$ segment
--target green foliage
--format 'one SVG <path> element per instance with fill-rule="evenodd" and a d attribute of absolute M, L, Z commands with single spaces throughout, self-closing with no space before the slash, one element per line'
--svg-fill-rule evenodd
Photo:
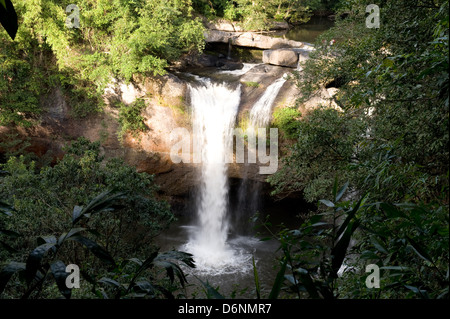
<path fill-rule="evenodd" d="M 292 23 L 302 23 L 307 22 L 312 14 L 312 10 L 319 8 L 322 5 L 320 0 L 307 1 L 301 0 L 238 0 L 234 1 L 226 0 L 214 0 L 210 1 L 200 0 L 193 0 L 194 8 L 199 12 L 209 18 L 220 17 L 234 21 L 239 21 L 244 29 L 249 30 L 268 30 L 272 21 L 286 21 Z"/>
<path fill-rule="evenodd" d="M 273 125 L 279 129 L 283 133 L 285 137 L 289 139 L 293 139 L 297 137 L 298 131 L 300 128 L 300 124 L 298 120 L 301 116 L 301 112 L 294 108 L 286 107 L 284 108 L 277 108 L 273 113 Z"/>
<path fill-rule="evenodd" d="M 15 11 L 14 7 L 11 1 L 9 0 L 1 0 L 0 3 L 0 22 L 8 33 L 10 37 L 14 40 L 18 28 L 17 21 L 17 15 Z"/>
<path fill-rule="evenodd" d="M 144 122 L 144 118 L 141 114 L 146 107 L 144 99 L 138 99 L 129 105 L 124 104 L 123 102 L 119 103 L 119 115 L 118 119 L 120 124 L 120 129 L 118 133 L 119 139 L 122 140 L 125 133 L 130 133 L 136 138 L 140 132 L 144 132 L 148 129 Z"/>
<path fill-rule="evenodd" d="M 283 280 L 278 276 L 273 288 L 278 291 L 281 284 L 287 293 L 302 297 L 331 299 L 342 298 L 448 298 L 449 229 L 448 224 L 448 206 L 419 206 L 408 202 L 394 205 L 384 202 L 368 203 L 364 197 L 357 202 L 343 201 L 348 182 L 338 192 L 336 182 L 333 187 L 333 200 L 320 200 L 320 204 L 327 206 L 327 210 L 310 215 L 298 229 L 284 229 L 274 236 L 279 240 L 283 254 L 281 261 L 280 274 L 284 274 Z M 381 269 L 381 279 L 380 288 L 374 289 L 367 288 L 366 283 L 367 274 L 365 270 L 367 264 L 376 264 Z M 286 263 L 290 274 L 285 274 Z M 287 285 L 282 284 L 287 280 Z"/>
<path fill-rule="evenodd" d="M 281 230 L 276 236 L 280 243 L 283 254 L 281 262 L 280 277 L 275 281 L 274 289 L 279 291 L 282 283 L 281 276 L 284 275 L 284 279 L 288 281 L 289 291 L 296 294 L 299 299 L 305 291 L 310 298 L 335 299 L 338 294 L 336 283 L 339 271 L 347 254 L 350 241 L 360 223 L 359 217 L 362 206 L 362 199 L 354 204 L 346 202 L 339 203 L 349 184 L 344 185 L 339 191 L 335 182 L 333 193 L 334 201 L 321 200 L 322 204 L 328 207 L 327 211 L 314 215 L 305 221 L 299 228 L 294 230 L 286 229 Z M 291 274 L 285 274 L 287 268 Z"/>
<path fill-rule="evenodd" d="M 66 155 L 54 167 L 45 167 L 37 172 L 33 162 L 26 164 L 24 157 L 17 158 L 13 157 L 5 164 L 0 189 L 0 212 L 4 215 L 0 219 L 0 242 L 3 248 L 0 252 L 1 259 L 5 264 L 0 273 L 0 290 L 6 298 L 55 298 L 57 291 L 51 287 L 57 287 L 64 297 L 69 298 L 72 292 L 65 287 L 65 264 L 72 263 L 79 265 L 83 278 L 92 285 L 90 291 L 85 284 L 80 297 L 174 298 L 173 294 L 178 288 L 175 276 L 182 288 L 186 282 L 186 277 L 177 263 L 181 262 L 190 267 L 194 267 L 192 256 L 179 252 L 156 253 L 152 239 L 174 219 L 166 203 L 154 199 L 156 187 L 151 176 L 138 173 L 118 160 L 104 161 L 100 153 L 99 143 L 92 143 L 82 138 L 65 147 Z M 151 256 L 144 260 L 140 260 L 141 256 Z M 130 250 L 136 257 L 130 258 Z M 18 263 L 11 260 L 26 260 Z M 93 198 L 88 194 L 99 194 Z M 166 271 L 164 276 L 159 269 Z M 85 247 L 92 255 L 87 254 Z"/>
<path fill-rule="evenodd" d="M 289 118 L 289 114 L 279 114 L 276 123 L 281 126 L 282 130 L 287 130 L 291 137 L 297 137 L 297 142 L 291 147 L 291 154 L 283 159 L 283 165 L 277 173 L 268 178 L 270 183 L 275 186 L 274 194 L 285 195 L 301 189 L 306 200 L 313 202 L 320 198 L 324 198 L 332 189 L 335 175 L 343 179 L 349 179 L 355 172 L 348 167 L 354 160 L 354 146 L 358 144 L 366 129 L 363 122 L 359 118 L 352 115 L 340 112 L 334 109 L 321 107 L 310 111 L 299 121 Z"/>
<path fill-rule="evenodd" d="M 363 269 L 364 265 L 370 263 L 380 265 L 381 273 L 381 286 L 377 298 L 449 298 L 448 288 L 449 284 L 448 272 L 449 258 L 449 222 L 448 218 L 449 212 L 448 205 L 418 205 L 407 202 L 394 205 L 382 202 L 369 205 L 366 214 L 361 216 L 362 224 L 361 232 L 356 236 L 357 244 L 353 247 L 352 252 L 356 257 L 355 264 L 359 269 Z M 349 298 L 359 296 L 371 298 L 373 293 L 361 284 L 357 286 L 346 286 L 346 292 Z M 363 278 L 359 280 L 364 283 Z"/>
<path fill-rule="evenodd" d="M 200 19 L 193 17 L 191 0 L 114 1 L 98 0 L 94 1 L 84 0 L 76 3 L 80 11 L 80 28 L 68 28 L 65 24 L 67 15 L 64 8 L 73 2 L 66 0 L 54 0 L 32 1 L 19 0 L 14 3 L 18 14 L 20 26 L 15 41 L 11 41 L 4 30 L 0 29 L 0 125 L 25 125 L 30 126 L 41 112 L 40 98 L 49 88 L 62 87 L 75 115 L 82 117 L 102 109 L 103 103 L 101 95 L 112 78 L 130 81 L 136 75 L 162 75 L 170 64 L 178 59 L 182 54 L 193 53 L 203 50 L 204 44 L 203 26 Z"/>
<path fill-rule="evenodd" d="M 187 282 L 184 274 L 177 262 L 182 262 L 191 267 L 195 267 L 191 255 L 182 252 L 174 251 L 162 253 L 153 252 L 144 262 L 137 258 L 127 259 L 118 264 L 105 248 L 95 241 L 80 234 L 95 230 L 88 226 L 94 215 L 112 214 L 120 205 L 119 201 L 129 196 L 126 192 L 114 192 L 107 190 L 90 201 L 85 207 L 75 206 L 73 210 L 71 226 L 68 231 L 61 234 L 58 239 L 53 235 L 39 236 L 38 241 L 38 246 L 29 253 L 25 263 L 13 261 L 8 262 L 0 272 L 0 294 L 4 293 L 5 288 L 15 273 L 23 276 L 19 278 L 23 285 L 15 288 L 11 295 L 20 294 L 24 298 L 40 298 L 46 285 L 51 285 L 52 281 L 49 275 L 51 273 L 60 292 L 67 299 L 71 297 L 72 291 L 66 285 L 66 279 L 68 275 L 65 262 L 59 259 L 66 259 L 61 250 L 71 250 L 70 242 L 74 241 L 85 246 L 89 251 L 109 267 L 108 275 L 114 275 L 114 279 L 104 276 L 95 281 L 86 271 L 82 271 L 84 277 L 92 286 L 92 292 L 99 297 L 106 298 L 113 294 L 115 298 L 125 297 L 130 298 L 156 298 L 161 295 L 167 298 L 174 298 L 172 292 L 164 287 L 159 285 L 160 279 L 156 277 L 157 272 L 150 271 L 154 268 L 164 268 L 171 286 L 173 286 L 176 274 L 182 286 Z M 87 268 L 89 264 L 83 263 L 81 267 Z M 130 267 L 131 262 L 138 265 Z"/>
<path fill-rule="evenodd" d="M 3 134 L 6 138 L 5 141 L 0 141 L 0 149 L 3 154 L 4 158 L 6 159 L 12 156 L 17 156 L 22 155 L 27 152 L 25 151 L 30 145 L 29 138 L 25 138 L 21 137 L 18 133 L 14 132 L 6 132 Z"/>
<path fill-rule="evenodd" d="M 429 202 L 435 199 L 443 200 L 441 189 L 448 189 L 448 147 L 449 143 L 448 126 L 448 72 L 443 70 L 448 67 L 448 16 L 445 12 L 449 1 L 442 1 L 439 6 L 424 7 L 402 2 L 390 1 L 382 5 L 383 12 L 380 29 L 365 28 L 365 2 L 353 1 L 342 8 L 350 14 L 343 20 L 338 20 L 335 27 L 321 37 L 316 44 L 316 49 L 305 63 L 303 72 L 297 74 L 298 84 L 302 96 L 300 103 L 316 95 L 321 85 L 331 84 L 339 88 L 333 99 L 344 110 L 339 116 L 337 111 L 318 110 L 306 115 L 300 122 L 300 134 L 291 156 L 285 160 L 292 166 L 279 170 L 279 178 L 275 176 L 272 180 L 277 192 L 305 191 L 308 200 L 313 201 L 323 197 L 330 190 L 335 174 L 349 180 L 351 186 L 367 194 L 374 200 L 386 200 L 394 202 L 409 200 Z M 293 175 L 288 181 L 283 180 L 288 171 Z"/>
<path fill-rule="evenodd" d="M 305 114 L 298 122 L 297 139 L 283 163 L 283 167 L 270 178 L 276 194 L 286 196 L 293 192 L 302 192 L 308 201 L 313 202 L 326 197 L 335 187 L 334 179 L 348 180 L 348 202 L 320 200 L 336 214 L 349 211 L 365 193 L 365 204 L 361 205 L 354 217 L 360 227 L 342 233 L 343 244 L 333 243 L 334 216 L 319 210 L 307 219 L 300 229 L 284 231 L 279 235 L 284 253 L 282 262 L 293 260 L 292 277 L 285 277 L 291 284 L 291 291 L 301 297 L 306 291 L 311 298 L 448 298 L 448 229 L 449 171 L 448 96 L 449 92 L 448 67 L 448 1 L 440 1 L 422 5 L 414 1 L 386 1 L 380 4 L 381 18 L 379 30 L 365 27 L 365 1 L 342 1 L 340 14 L 346 12 L 331 30 L 323 34 L 316 43 L 316 49 L 304 63 L 302 72 L 297 73 L 297 83 L 302 95 L 299 102 L 303 103 L 316 95 L 324 85 L 337 88 L 337 93 L 332 98 L 341 110 L 318 107 Z M 381 270 L 381 288 L 376 290 L 365 287 L 366 264 L 377 264 Z M 348 267 L 341 277 L 336 276 L 336 269 L 343 261 Z M 349 238 L 355 243 L 351 250 L 346 249 Z M 343 216 L 338 222 L 346 224 Z"/>
<path fill-rule="evenodd" d="M 16 51 L 17 44 L 8 42 L 3 40 L 0 33 L 0 113 L 0 125 L 7 125 L 12 124 L 26 126 L 31 126 L 33 115 L 39 115 L 40 111 L 39 100 L 39 96 L 43 93 L 42 82 L 42 74 L 39 69 L 35 69 L 28 63 L 29 59 L 25 58 L 23 54 Z"/>

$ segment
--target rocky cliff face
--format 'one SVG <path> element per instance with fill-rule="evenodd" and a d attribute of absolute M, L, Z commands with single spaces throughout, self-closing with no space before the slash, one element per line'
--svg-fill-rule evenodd
<path fill-rule="evenodd" d="M 20 135 L 30 137 L 31 146 L 27 149 L 39 155 L 50 154 L 55 159 L 63 157 L 62 147 L 68 142 L 82 136 L 92 141 L 100 141 L 105 157 L 121 157 L 129 164 L 135 166 L 139 171 L 155 174 L 157 183 L 161 186 L 162 193 L 174 196 L 182 196 L 189 193 L 198 183 L 196 164 L 174 164 L 170 157 L 170 149 L 172 145 L 169 132 L 178 127 L 190 128 L 189 94 L 187 88 L 187 80 L 172 74 L 160 77 L 140 79 L 133 85 L 113 82 L 105 92 L 104 97 L 107 105 L 103 112 L 80 119 L 72 116 L 71 107 L 60 90 L 56 88 L 42 98 L 43 113 L 40 124 L 30 129 L 15 129 Z M 261 64 L 254 67 L 241 78 L 242 92 L 239 118 L 242 119 L 268 86 L 283 75 L 294 69 L 268 64 Z M 136 138 L 128 135 L 120 142 L 117 135 L 119 130 L 118 117 L 118 110 L 110 105 L 109 101 L 118 99 L 126 103 L 131 103 L 137 98 L 143 98 L 146 102 L 146 107 L 142 115 L 149 130 Z M 230 164 L 229 174 L 230 178 L 247 178 L 253 180 L 264 181 L 267 175 L 260 175 L 258 165 Z M 286 81 L 276 99 L 274 107 L 293 105 L 297 94 L 293 81 Z M 13 129 L 0 126 L 0 139 L 4 140 Z M 329 98 L 325 89 L 322 98 Z M 257 85 L 248 85 L 248 83 L 257 83 Z"/>

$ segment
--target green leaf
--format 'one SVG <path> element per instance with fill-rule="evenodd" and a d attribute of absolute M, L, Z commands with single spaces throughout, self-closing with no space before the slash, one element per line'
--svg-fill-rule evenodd
<path fill-rule="evenodd" d="M 212 287 L 207 280 L 206 283 L 197 277 L 196 277 L 202 284 L 206 289 L 207 298 L 210 299 L 225 299 L 225 297 L 218 292 L 218 290 Z"/>
<path fill-rule="evenodd" d="M 361 259 L 370 260 L 378 260 L 380 259 L 378 255 L 374 252 L 373 251 L 365 250 L 361 255 Z"/>
<path fill-rule="evenodd" d="M 138 270 L 136 272 L 130 283 L 129 290 L 134 284 L 134 283 L 140 274 L 145 270 L 149 268 L 153 267 L 153 262 L 156 257 L 157 257 L 158 253 L 159 252 L 155 251 L 142 263 L 139 259 L 132 259 L 130 260 L 137 263 L 141 265 L 140 266 Z"/>
<path fill-rule="evenodd" d="M 27 268 L 25 263 L 14 262 L 14 261 L 8 264 L 4 267 L 3 268 L 0 273 L 0 295 L 4 290 L 8 282 L 14 273 L 18 272 L 23 271 Z"/>
<path fill-rule="evenodd" d="M 72 220 L 73 224 L 75 224 L 77 220 L 78 221 L 81 216 L 82 210 L 83 212 L 83 207 L 81 206 L 75 206 L 73 210 L 72 216 Z"/>
<path fill-rule="evenodd" d="M 394 206 L 388 203 L 380 203 L 380 206 L 389 218 L 406 217 L 406 216 L 402 211 L 398 209 Z"/>
<path fill-rule="evenodd" d="M 433 263 L 431 256 L 423 249 L 423 247 L 416 242 L 411 238 L 407 236 L 406 238 L 413 248 L 417 255 L 426 261 Z"/>
<path fill-rule="evenodd" d="M 348 246 L 351 238 L 354 232 L 359 225 L 359 220 L 354 221 L 349 223 L 349 224 L 342 236 L 336 244 L 331 250 L 332 262 L 332 273 L 333 277 L 337 278 L 337 273 L 341 266 L 344 259 L 346 255 Z"/>
<path fill-rule="evenodd" d="M 111 209 L 113 205 L 115 205 L 117 200 L 123 198 L 123 196 L 127 193 L 125 192 L 117 192 L 114 190 L 108 190 L 103 192 L 96 197 L 88 203 L 84 209 L 84 213 L 89 212 L 95 211 L 99 212 L 105 210 Z"/>
<path fill-rule="evenodd" d="M 442 290 L 441 289 L 441 294 L 435 299 L 445 299 L 447 295 L 448 297 L 449 293 L 449 288 L 448 286 Z"/>
<path fill-rule="evenodd" d="M 0 11 L 0 22 L 3 26 L 7 32 L 10 37 L 14 40 L 17 32 L 18 26 L 18 20 L 16 12 L 13 5 L 10 0 L 1 0 Z"/>
<path fill-rule="evenodd" d="M 403 271 L 407 271 L 411 268 L 403 266 L 402 266 L 383 266 L 385 267 L 380 267 L 380 269 L 387 270 L 394 270 Z"/>
<path fill-rule="evenodd" d="M 361 197 L 361 198 L 348 214 L 346 218 L 342 224 L 341 225 L 336 234 L 336 238 L 339 238 L 344 231 L 347 227 L 350 222 L 354 217 L 358 211 L 365 197 Z"/>
<path fill-rule="evenodd" d="M 343 185 L 343 186 L 338 192 L 335 198 L 335 202 L 338 202 L 341 198 L 347 189 L 349 185 L 349 183 L 348 182 Z"/>
<path fill-rule="evenodd" d="M 69 274 L 66 271 L 66 266 L 62 261 L 58 260 L 51 264 L 50 268 L 57 284 L 58 288 L 61 293 L 66 299 L 70 299 L 71 295 L 71 289 L 68 288 L 66 284 L 66 280 Z"/>
<path fill-rule="evenodd" d="M 320 297 L 316 286 L 308 271 L 306 269 L 302 268 L 298 268 L 297 270 L 296 268 L 296 272 L 299 276 L 299 279 L 301 282 L 305 287 L 309 294 L 311 298 L 315 299 L 319 299 Z"/>
<path fill-rule="evenodd" d="M 13 213 L 14 209 L 12 206 L 5 203 L 1 201 L 0 202 L 0 212 L 8 216 L 12 216 L 12 211 Z"/>
<path fill-rule="evenodd" d="M 16 249 L 12 247 L 7 243 L 3 241 L 0 241 L 0 244 L 4 249 L 10 253 L 16 253 L 17 251 Z"/>
<path fill-rule="evenodd" d="M 155 265 L 160 267 L 164 267 L 169 278 L 172 284 L 174 281 L 174 274 L 177 276 L 182 286 L 184 287 L 184 284 L 188 282 L 181 268 L 176 264 L 170 261 L 163 260 L 159 260 L 155 257 L 154 263 Z"/>
<path fill-rule="evenodd" d="M 371 237 L 371 241 L 375 248 L 379 251 L 383 253 L 388 254 L 388 251 L 377 241 L 375 237 Z"/>
<path fill-rule="evenodd" d="M 299 284 L 299 282 L 295 279 L 293 275 L 285 275 L 284 277 L 293 285 L 297 287 Z"/>
<path fill-rule="evenodd" d="M 106 284 L 115 288 L 121 289 L 121 284 L 115 280 L 105 277 L 103 277 L 97 281 L 100 283 Z"/>
<path fill-rule="evenodd" d="M 328 226 L 332 225 L 332 224 L 325 222 L 318 222 L 313 224 L 312 223 L 311 227 L 318 227 L 328 225 Z"/>
<path fill-rule="evenodd" d="M 318 201 L 320 202 L 327 206 L 328 207 L 333 208 L 331 207 L 335 207 L 335 204 L 330 201 L 325 199 L 322 199 Z"/>
<path fill-rule="evenodd" d="M 69 238 L 69 240 L 73 240 L 78 242 L 82 244 L 88 248 L 94 255 L 104 262 L 113 266 L 115 266 L 115 262 L 114 260 L 107 251 L 95 242 L 85 237 L 81 236 L 73 236 Z"/>
<path fill-rule="evenodd" d="M 30 284 L 33 279 L 35 278 L 36 274 L 37 271 L 40 266 L 41 261 L 44 256 L 49 249 L 53 248 L 56 244 L 57 243 L 45 243 L 35 248 L 29 255 L 27 259 L 26 266 L 26 279 L 28 284 Z"/>
<path fill-rule="evenodd" d="M 429 299 L 429 298 L 428 294 L 426 290 L 422 290 L 414 286 L 406 285 L 403 286 L 410 290 L 414 292 L 414 293 L 420 297 L 425 299 Z"/>
<path fill-rule="evenodd" d="M 260 286 L 258 273 L 255 262 L 254 256 L 253 255 L 252 260 L 254 276 L 255 287 L 257 296 L 257 299 L 261 299 L 260 292 Z"/>
<path fill-rule="evenodd" d="M 279 294 L 281 290 L 282 285 L 284 281 L 285 277 L 284 277 L 287 265 L 287 258 L 285 258 L 279 271 L 276 277 L 270 293 L 269 295 L 269 299 L 277 299 Z"/>
<path fill-rule="evenodd" d="M 93 214 L 98 213 L 105 211 L 111 211 L 115 209 L 117 200 L 122 198 L 126 193 L 124 192 L 117 192 L 113 190 L 108 190 L 103 192 L 90 201 L 86 206 L 80 210 L 80 206 L 75 206 L 72 216 L 72 223 L 75 224 L 84 216 L 89 216 Z"/>
<path fill-rule="evenodd" d="M 85 228 L 72 228 L 68 233 L 64 233 L 59 237 L 58 241 L 58 245 L 60 245 L 62 244 L 64 240 L 68 239 L 81 232 L 87 229 Z"/>
<path fill-rule="evenodd" d="M 140 282 L 136 282 L 135 286 L 133 287 L 135 291 L 137 290 L 145 292 L 144 296 L 148 294 L 153 294 L 155 293 L 155 289 L 152 284 L 147 281 L 138 281 Z"/>
<path fill-rule="evenodd" d="M 338 178 L 336 175 L 334 181 L 333 186 L 333 190 L 332 195 L 333 193 L 333 198 L 336 198 L 337 197 L 338 187 Z"/>
<path fill-rule="evenodd" d="M 97 283 L 95 279 L 93 278 L 92 277 L 89 273 L 83 270 L 80 270 L 80 273 L 84 279 L 92 285 L 93 285 L 93 290 L 95 290 L 95 287 Z"/>

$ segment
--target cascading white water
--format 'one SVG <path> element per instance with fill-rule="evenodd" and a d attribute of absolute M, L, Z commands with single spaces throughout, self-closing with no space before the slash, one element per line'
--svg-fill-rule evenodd
<path fill-rule="evenodd" d="M 250 112 L 250 122 L 252 126 L 256 128 L 263 127 L 267 127 L 270 121 L 271 117 L 272 109 L 272 105 L 277 97 L 278 93 L 286 80 L 286 74 L 285 74 L 269 86 L 267 88 L 264 93 L 260 98 L 253 106 Z"/>
<path fill-rule="evenodd" d="M 230 89 L 224 84 L 214 83 L 207 79 L 200 78 L 202 85 L 198 86 L 189 85 L 192 111 L 194 138 L 194 156 L 200 156 L 201 162 L 201 185 L 198 200 L 198 227 L 194 227 L 190 241 L 185 245 L 185 249 L 193 254 L 197 267 L 200 271 L 215 274 L 237 271 L 240 262 L 239 252 L 231 248 L 227 242 L 228 222 L 226 214 L 228 205 L 228 185 L 226 157 L 230 148 L 230 143 L 233 143 L 233 129 L 239 106 L 241 90 L 239 85 L 236 89 Z M 199 150 L 199 154 L 195 154 L 195 150 Z"/>
<path fill-rule="evenodd" d="M 182 249 L 193 254 L 197 267 L 197 271 L 203 274 L 216 275 L 250 271 L 252 266 L 251 258 L 252 254 L 243 248 L 242 242 L 238 243 L 243 237 L 232 240 L 228 240 L 228 220 L 227 216 L 228 202 L 228 192 L 227 161 L 233 140 L 233 130 L 240 102 L 241 88 L 230 89 L 226 84 L 215 83 L 210 80 L 196 76 L 201 85 L 195 85 L 189 84 L 188 88 L 190 92 L 193 124 L 194 162 L 201 162 L 201 184 L 197 201 L 198 225 L 191 227 L 190 240 Z M 272 105 L 279 91 L 286 80 L 284 75 L 268 87 L 253 107 L 250 114 L 251 123 L 255 127 L 266 127 L 270 120 Z"/>

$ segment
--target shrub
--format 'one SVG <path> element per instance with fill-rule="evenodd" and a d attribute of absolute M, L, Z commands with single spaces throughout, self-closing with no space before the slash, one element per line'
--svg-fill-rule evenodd
<path fill-rule="evenodd" d="M 136 138 L 140 132 L 145 132 L 148 128 L 145 124 L 145 119 L 142 115 L 142 111 L 146 108 L 145 101 L 142 99 L 138 99 L 129 105 L 122 102 L 119 103 L 119 116 L 118 120 L 120 124 L 120 129 L 118 133 L 119 140 L 123 140 L 124 134 L 129 133 Z"/>
<path fill-rule="evenodd" d="M 92 143 L 84 138 L 81 138 L 65 148 L 66 155 L 53 167 L 47 166 L 38 171 L 33 162 L 27 164 L 24 157 L 11 157 L 2 168 L 9 173 L 1 178 L 0 191 L 0 199 L 15 207 L 17 212 L 13 218 L 8 218 L 6 226 L 10 229 L 20 230 L 25 239 L 18 245 L 11 243 L 21 257 L 34 245 L 34 238 L 57 232 L 62 233 L 65 228 L 67 217 L 72 215 L 73 207 L 85 205 L 89 201 L 91 196 L 99 194 L 109 188 L 130 193 L 123 201 L 124 207 L 118 210 L 106 221 L 99 216 L 91 218 L 91 224 L 101 235 L 95 235 L 115 258 L 127 256 L 129 251 L 136 251 L 136 256 L 145 255 L 152 249 L 152 239 L 174 219 L 167 203 L 156 200 L 155 193 L 157 188 L 153 181 L 153 176 L 143 173 L 137 173 L 136 169 L 128 166 L 118 159 L 104 160 L 100 153 L 100 146 L 98 142 Z M 74 253 L 73 258 L 79 259 Z"/>
<path fill-rule="evenodd" d="M 287 107 L 285 108 L 278 108 L 274 111 L 273 116 L 273 125 L 280 129 L 284 134 L 286 138 L 292 139 L 296 138 L 300 127 L 300 123 L 298 121 L 301 115 L 300 111 L 294 108 Z"/>

